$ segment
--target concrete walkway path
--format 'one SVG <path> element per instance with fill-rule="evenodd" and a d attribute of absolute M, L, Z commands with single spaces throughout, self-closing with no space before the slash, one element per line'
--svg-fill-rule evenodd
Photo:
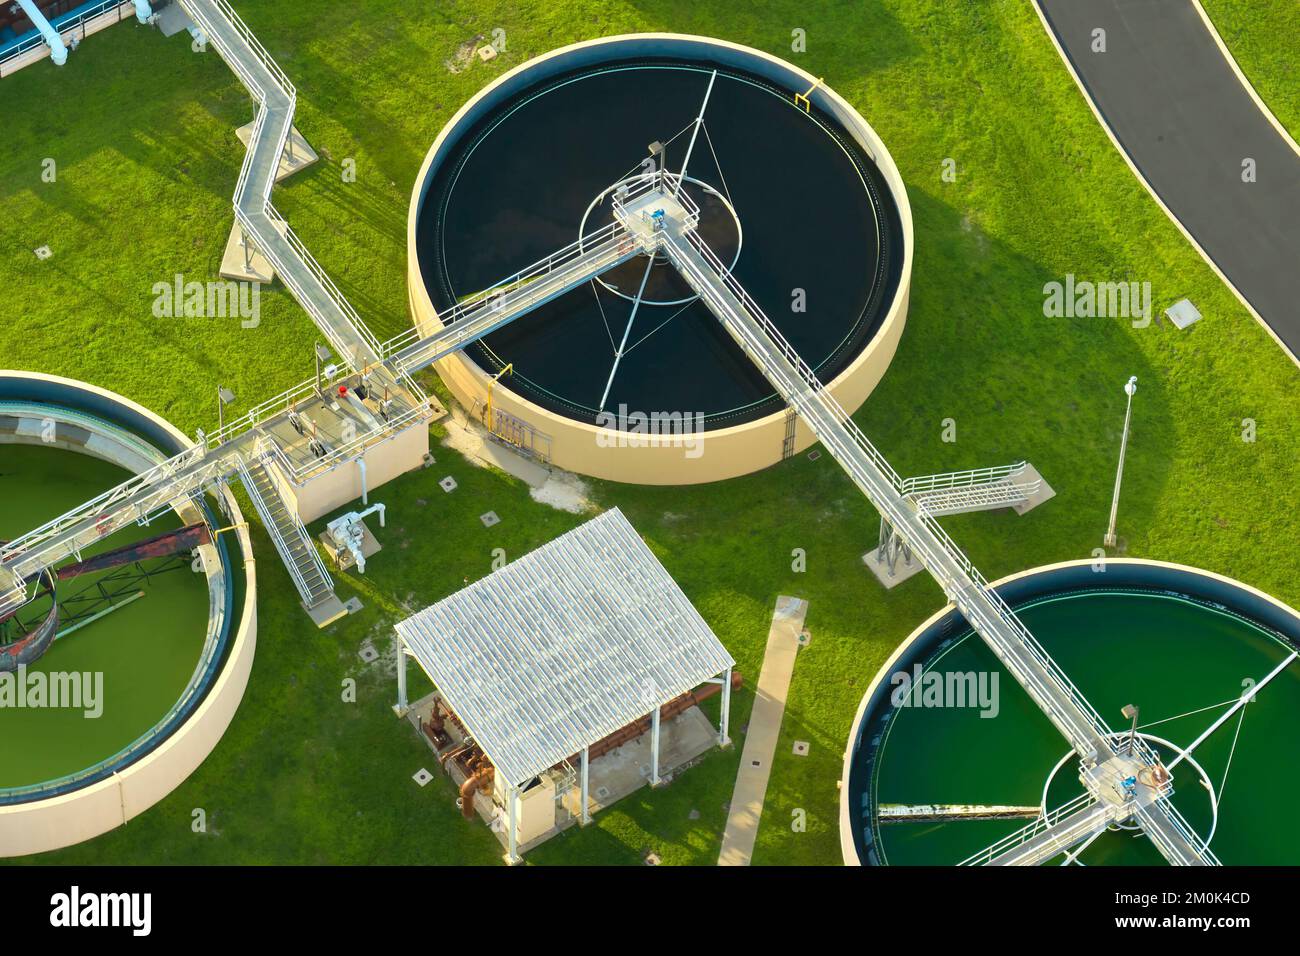
<path fill-rule="evenodd" d="M 779 595 L 772 622 L 756 690 L 756 697 L 748 726 L 718 863 L 726 866 L 750 865 L 788 693 L 808 605 L 805 600 Z"/>

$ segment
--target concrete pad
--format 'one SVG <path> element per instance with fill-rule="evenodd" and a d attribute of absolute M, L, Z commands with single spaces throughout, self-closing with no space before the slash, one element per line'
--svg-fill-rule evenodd
<path fill-rule="evenodd" d="M 799 644 L 798 637 L 802 630 L 808 607 L 807 601 L 787 596 L 779 596 L 777 603 L 756 688 L 756 697 L 747 730 L 723 839 L 718 865 L 749 865 L 751 860 Z"/>
<path fill-rule="evenodd" d="M 905 562 L 902 556 L 898 558 L 892 576 L 886 563 L 877 560 L 877 549 L 873 547 L 867 552 L 862 555 L 862 563 L 874 574 L 877 579 L 886 589 L 890 589 L 905 581 L 924 570 L 924 565 L 914 556 L 909 564 Z"/>
<path fill-rule="evenodd" d="M 1201 319 L 1202 315 L 1189 299 L 1183 298 L 1174 304 L 1163 313 L 1177 329 L 1182 330 Z"/>
<path fill-rule="evenodd" d="M 246 261 L 243 239 L 242 226 L 235 220 L 225 248 L 219 274 L 224 278 L 240 281 L 258 282 L 264 284 L 273 283 L 275 276 L 275 272 L 269 261 L 257 250 L 253 249 Z"/>
<path fill-rule="evenodd" d="M 155 23 L 164 37 L 170 37 L 178 33 L 189 29 L 194 23 L 179 4 L 173 3 L 157 12 Z"/>
<path fill-rule="evenodd" d="M 647 732 L 592 761 L 589 770 L 589 812 L 593 814 L 641 788 L 648 786 L 648 768 L 651 758 L 651 734 Z M 662 721 L 660 732 L 660 776 L 664 783 L 671 782 L 672 777 L 717 745 L 717 729 L 698 707 L 691 707 L 673 719 Z M 581 816 L 581 788 L 575 778 L 571 787 L 557 794 L 556 827 L 517 847 L 520 856 L 561 832 L 580 824 Z M 454 723 L 448 722 L 448 743 L 440 750 L 421 729 L 422 723 L 427 720 L 439 695 L 435 691 L 412 703 L 404 710 L 394 707 L 394 712 L 407 720 L 434 755 L 440 757 L 461 744 L 464 738 Z M 473 806 L 480 819 L 488 825 L 504 849 L 509 844 L 503 816 L 490 795 L 480 791 L 473 796 Z M 459 788 L 466 778 L 454 760 L 443 765 L 454 787 Z M 446 812 L 458 813 L 453 807 Z"/>
<path fill-rule="evenodd" d="M 291 128 L 284 152 L 282 153 L 275 181 L 279 182 L 299 171 L 317 162 L 319 158 L 295 126 Z M 237 136 L 246 148 L 251 142 L 253 123 L 251 122 L 235 130 Z"/>
<path fill-rule="evenodd" d="M 355 560 L 350 550 L 338 547 L 327 531 L 323 531 L 317 536 L 324 548 L 338 570 L 347 570 L 355 565 Z M 361 549 L 363 556 L 367 559 L 382 550 L 382 546 L 367 526 L 363 520 L 360 524 L 363 532 Z"/>
<path fill-rule="evenodd" d="M 1032 464 L 1027 464 L 1025 471 L 1019 478 L 1019 483 L 1031 483 L 1038 480 L 1043 481 L 1038 490 L 1024 502 L 1013 507 L 1017 514 L 1022 515 L 1055 496 L 1056 492 L 1046 481 Z"/>
<path fill-rule="evenodd" d="M 651 734 L 647 732 L 592 761 L 589 770 L 588 812 L 594 814 L 642 787 L 648 786 L 651 755 Z M 671 720 L 662 722 L 660 730 L 660 787 L 669 784 L 676 771 L 717 745 L 717 729 L 698 707 L 692 707 Z M 581 788 L 576 786 L 563 795 L 559 804 L 575 818 L 580 818 Z"/>
<path fill-rule="evenodd" d="M 322 629 L 348 615 L 350 609 L 336 596 L 331 594 L 331 597 L 319 605 L 313 608 L 308 608 L 305 604 L 301 605 L 318 627 Z"/>
<path fill-rule="evenodd" d="M 532 488 L 542 488 L 550 474 L 547 468 L 516 453 L 493 441 L 487 440 L 487 431 L 483 427 L 458 417 L 454 417 L 446 422 L 447 436 L 444 443 L 472 459 L 478 464 L 495 467 L 525 482 Z"/>

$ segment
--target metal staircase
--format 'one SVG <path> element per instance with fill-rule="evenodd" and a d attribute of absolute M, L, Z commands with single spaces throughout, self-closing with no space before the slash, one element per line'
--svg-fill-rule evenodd
<path fill-rule="evenodd" d="M 943 473 L 906 479 L 902 486 L 903 493 L 911 497 L 931 515 L 939 516 L 1023 505 L 1042 487 L 1042 479 L 1032 476 L 1027 462 L 1023 461 L 1014 464 L 990 468 Z"/>
<path fill-rule="evenodd" d="M 245 488 L 307 608 L 315 608 L 334 598 L 333 582 L 296 511 L 286 503 L 268 471 L 266 458 L 259 457 L 239 467 L 239 473 Z"/>

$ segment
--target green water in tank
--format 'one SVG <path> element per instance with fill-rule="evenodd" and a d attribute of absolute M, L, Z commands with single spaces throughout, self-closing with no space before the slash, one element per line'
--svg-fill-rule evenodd
<path fill-rule="evenodd" d="M 1025 623 L 1115 731 L 1129 726 L 1121 709 L 1129 703 L 1140 706 L 1139 727 L 1180 747 L 1190 744 L 1242 693 L 1245 681 L 1260 681 L 1291 653 L 1280 639 L 1232 614 L 1175 596 L 1151 592 L 1086 592 L 1045 598 L 1018 611 Z M 1064 740 L 978 637 L 968 632 L 934 655 L 925 668 L 943 674 L 984 673 L 986 691 L 997 687 L 996 707 L 963 707 L 894 707 L 870 784 L 875 803 L 1039 806 L 1051 770 L 1068 750 Z M 1300 659 L 1292 664 L 1192 753 L 1219 796 L 1219 813 L 1211 847 L 1225 864 L 1293 864 L 1300 856 L 1300 820 L 1288 801 L 1300 784 L 1300 767 L 1291 757 L 1291 732 L 1300 713 Z M 967 821 L 879 824 L 876 830 L 886 862 L 893 864 L 957 863 L 1023 825 L 1026 821 Z M 1109 831 L 1082 853 L 1080 861 L 1088 865 L 1160 863 L 1161 857 L 1147 839 L 1130 832 Z M 1200 835 L 1210 833 L 1211 801 L 1199 773 L 1186 761 L 1174 770 L 1175 804 Z M 1075 760 L 1069 760 L 1054 777 L 1047 801 L 1050 810 L 1082 792 Z M 1161 747 L 1166 763 L 1177 752 Z"/>
<path fill-rule="evenodd" d="M 29 671 L 102 675 L 102 714 L 88 717 L 85 708 L 0 706 L 0 789 L 37 784 L 79 772 L 115 755 L 153 727 L 181 696 L 199 663 L 208 624 L 209 599 L 205 577 L 186 568 L 161 574 L 139 585 L 145 596 L 60 639 Z M 114 465 L 70 451 L 45 446 L 0 444 L 0 540 L 13 539 L 124 481 L 130 473 Z M 145 528 L 132 525 L 86 553 L 87 557 L 181 525 L 173 513 Z M 61 599 L 95 585 L 108 571 L 59 583 Z"/>

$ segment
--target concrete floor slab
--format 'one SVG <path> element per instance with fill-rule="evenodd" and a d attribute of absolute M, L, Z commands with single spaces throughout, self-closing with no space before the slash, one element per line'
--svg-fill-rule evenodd
<path fill-rule="evenodd" d="M 594 814 L 649 783 L 651 735 L 647 733 L 592 761 L 589 773 L 589 812 Z M 678 770 L 717 745 L 717 730 L 698 707 L 692 707 L 675 718 L 660 725 L 660 767 L 661 785 L 669 784 Z M 560 805 L 573 817 L 580 817 L 580 790 L 576 787 L 561 798 Z"/>
<path fill-rule="evenodd" d="M 790 682 L 808 607 L 805 600 L 781 595 L 777 603 L 756 688 L 756 697 L 747 730 L 719 858 L 718 865 L 750 865 L 783 716 Z"/>

